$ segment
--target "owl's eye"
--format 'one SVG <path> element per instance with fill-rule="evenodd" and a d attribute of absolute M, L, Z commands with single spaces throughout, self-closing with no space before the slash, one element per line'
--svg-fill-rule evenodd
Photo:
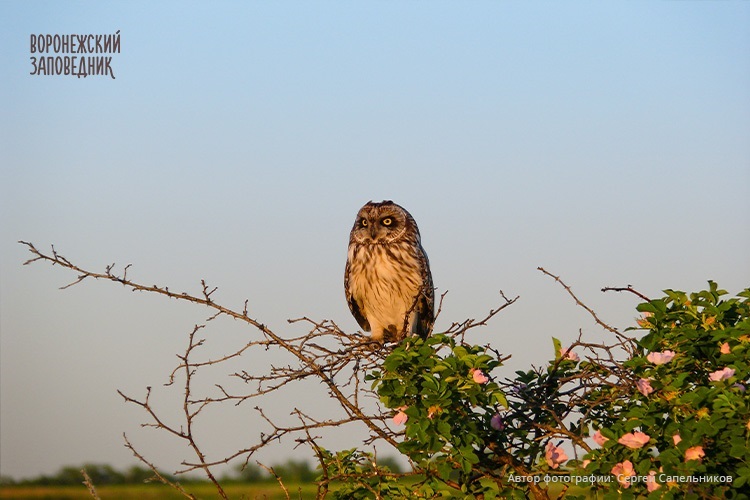
<path fill-rule="evenodd" d="M 390 226 L 393 224 L 393 220 L 391 217 L 387 217 L 383 219 L 382 219 L 381 223 L 385 226 Z"/>
<path fill-rule="evenodd" d="M 368 223 L 367 219 L 362 219 L 361 223 L 362 227 L 367 227 L 369 223 Z"/>

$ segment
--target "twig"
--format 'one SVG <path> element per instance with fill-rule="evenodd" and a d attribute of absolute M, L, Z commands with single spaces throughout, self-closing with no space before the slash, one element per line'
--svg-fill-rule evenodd
<path fill-rule="evenodd" d="M 274 471 L 273 467 L 269 467 L 265 465 L 258 461 L 256 463 L 274 477 L 279 484 L 285 495 L 287 500 L 290 500 L 290 496 L 288 490 L 284 484 L 282 478 Z"/>
<path fill-rule="evenodd" d="M 600 290 L 603 292 L 611 291 L 620 292 L 628 292 L 632 293 L 636 295 L 642 299 L 647 302 L 652 301 L 647 296 L 635 290 L 631 285 L 627 285 L 627 287 L 605 287 Z"/>
<path fill-rule="evenodd" d="M 125 434 L 122 435 L 125 441 L 125 446 L 143 463 L 154 473 L 156 479 L 165 484 L 175 489 L 185 497 L 193 500 L 197 500 L 195 496 L 186 492 L 180 484 L 171 481 L 162 475 L 155 466 L 143 457 L 134 447 L 130 442 Z"/>
<path fill-rule="evenodd" d="M 552 278 L 562 286 L 573 299 L 577 305 L 581 307 L 585 310 L 592 316 L 596 323 L 605 329 L 613 333 L 621 339 L 626 338 L 621 332 L 615 328 L 602 321 L 594 311 L 586 305 L 573 293 L 571 288 L 561 280 L 561 278 L 549 272 L 542 267 L 538 267 L 537 269 L 546 275 Z"/>
<path fill-rule="evenodd" d="M 375 424 L 340 388 L 333 378 L 333 374 L 326 367 L 319 364 L 320 357 L 304 348 L 304 342 L 299 345 L 281 337 L 261 323 L 247 316 L 246 311 L 238 312 L 220 305 L 210 297 L 216 289 L 210 289 L 203 279 L 201 283 L 203 297 L 196 297 L 183 292 L 179 294 L 169 291 L 168 287 L 150 286 L 144 285 L 116 275 L 112 271 L 114 264 L 106 267 L 105 273 L 99 273 L 87 271 L 73 264 L 54 250 L 51 256 L 40 252 L 32 243 L 18 241 L 26 246 L 35 257 L 25 262 L 25 264 L 41 260 L 70 269 L 79 273 L 79 278 L 66 286 L 72 286 L 81 282 L 86 278 L 103 279 L 120 283 L 134 291 L 145 291 L 159 294 L 172 298 L 204 305 L 213 309 L 217 312 L 252 325 L 266 337 L 273 341 L 274 345 L 281 348 L 296 357 L 304 367 L 325 384 L 332 398 L 336 399 L 342 408 L 349 416 L 356 417 L 368 427 L 371 432 L 395 447 L 397 443 L 392 434 Z"/>
<path fill-rule="evenodd" d="M 84 468 L 80 471 L 84 479 L 83 483 L 88 489 L 90 495 L 96 500 L 101 500 L 92 481 L 85 468 Z"/>
<path fill-rule="evenodd" d="M 403 474 L 387 473 L 373 465 L 355 473 L 332 473 L 326 467 L 331 457 L 315 441 L 320 438 L 311 434 L 319 429 L 337 429 L 350 424 L 365 425 L 370 435 L 362 442 L 368 446 L 381 440 L 395 447 L 403 440 L 404 431 L 389 427 L 391 411 L 383 409 L 375 392 L 365 380 L 367 374 L 380 368 L 389 351 L 359 333 L 347 334 L 331 321 L 318 321 L 305 317 L 288 321 L 308 326 L 308 332 L 296 336 L 283 337 L 249 315 L 247 299 L 241 312 L 219 305 L 215 297 L 217 289 L 200 280 L 200 291 L 195 295 L 171 292 L 167 286 L 147 286 L 128 278 L 129 263 L 120 276 L 114 272 L 115 264 L 107 265 L 103 273 L 92 272 L 75 265 L 52 248 L 52 254 L 41 253 L 32 243 L 22 242 L 34 256 L 25 263 L 44 261 L 75 271 L 77 278 L 62 288 L 68 288 L 91 278 L 116 282 L 133 291 L 144 291 L 208 307 L 212 311 L 205 324 L 195 325 L 189 335 L 187 347 L 178 357 L 179 364 L 171 371 L 167 385 L 182 391 L 180 422 L 171 423 L 151 405 L 151 388 L 147 386 L 145 398 L 137 399 L 118 391 L 125 401 L 140 407 L 150 416 L 145 426 L 166 431 L 186 443 L 195 459 L 182 460 L 183 469 L 177 474 L 200 469 L 214 485 L 222 498 L 228 498 L 212 471 L 213 467 L 243 458 L 246 464 L 259 451 L 284 438 L 295 438 L 296 446 L 309 445 L 315 453 L 324 473 L 318 487 L 319 496 L 327 494 L 330 481 L 359 480 L 376 476 L 392 478 L 423 476 L 432 478 L 429 464 L 426 470 L 411 462 L 413 471 Z M 256 441 L 220 458 L 205 455 L 196 431 L 196 420 L 208 406 L 228 402 L 240 404 L 308 379 L 319 380 L 344 414 L 334 419 L 296 408 L 291 412 L 300 422 L 291 424 L 278 421 L 259 406 L 255 408 L 266 425 Z M 530 395 L 546 420 L 535 421 L 536 415 L 517 414 L 518 419 L 527 419 L 539 442 L 552 436 L 564 436 L 585 449 L 581 436 L 564 428 L 564 423 L 580 400 L 580 392 L 596 384 L 604 384 L 617 367 L 603 362 L 601 370 L 578 378 L 548 377 L 542 387 L 544 394 Z M 240 370 L 228 374 L 232 379 L 249 385 L 251 389 L 238 391 L 228 384 L 214 384 L 207 395 L 196 393 L 196 376 L 201 369 L 239 359 L 255 349 L 265 352 L 273 348 L 292 356 L 291 362 L 273 366 L 261 374 Z M 228 354 L 208 359 L 199 359 L 206 338 L 201 337 L 207 323 L 221 316 L 227 316 L 251 326 L 260 333 L 260 338 L 251 340 Z M 500 290 L 503 302 L 479 320 L 471 319 L 450 325 L 445 334 L 464 343 L 466 332 L 480 326 L 484 326 L 502 310 L 516 302 L 520 297 L 509 298 Z M 492 448 L 501 467 L 509 467 L 518 472 L 528 472 L 530 465 L 514 459 L 508 451 Z M 186 498 L 195 498 L 163 475 L 136 451 L 125 436 L 126 446 L 153 471 L 157 479 L 177 489 Z M 476 464 L 471 473 L 477 482 L 480 478 L 498 479 L 497 471 L 486 471 Z M 568 410 L 560 410 L 547 403 L 555 395 L 567 402 Z M 275 477 L 289 499 L 290 493 L 273 469 L 256 462 Z M 598 323 L 606 327 L 593 312 L 581 303 L 567 286 L 555 277 L 579 304 L 592 314 Z M 502 361 L 508 360 L 488 344 L 484 351 Z M 439 479 L 453 489 L 462 485 L 453 477 Z M 376 402 L 374 409 L 364 409 L 362 402 L 371 399 Z M 362 485 L 376 497 L 381 494 L 366 483 Z M 440 297 L 437 314 L 441 312 L 445 291 Z M 532 487 L 532 493 L 537 497 L 541 489 Z M 459 471 L 461 465 L 455 462 L 449 465 Z M 559 360 L 551 370 L 558 370 Z"/>

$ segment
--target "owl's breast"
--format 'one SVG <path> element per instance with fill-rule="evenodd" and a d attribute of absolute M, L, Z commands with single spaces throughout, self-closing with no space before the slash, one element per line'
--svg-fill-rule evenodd
<path fill-rule="evenodd" d="M 350 265 L 349 284 L 352 296 L 362 307 L 365 317 L 370 321 L 377 319 L 384 321 L 395 321 L 403 318 L 405 311 L 410 307 L 421 287 L 422 276 L 418 259 L 409 250 L 398 245 L 368 245 L 366 246 L 350 246 L 349 251 L 349 259 Z"/>

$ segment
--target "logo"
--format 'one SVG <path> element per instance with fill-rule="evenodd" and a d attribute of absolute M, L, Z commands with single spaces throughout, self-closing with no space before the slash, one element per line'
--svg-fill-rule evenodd
<path fill-rule="evenodd" d="M 120 54 L 120 29 L 113 34 L 106 35 L 86 34 L 81 35 L 75 34 L 30 34 L 30 48 L 32 69 L 29 75 L 42 76 L 75 76 L 79 78 L 91 76 L 108 76 L 115 80 L 115 75 L 112 66 L 112 56 L 92 55 L 90 54 Z M 72 54 L 87 54 L 81 56 Z"/>

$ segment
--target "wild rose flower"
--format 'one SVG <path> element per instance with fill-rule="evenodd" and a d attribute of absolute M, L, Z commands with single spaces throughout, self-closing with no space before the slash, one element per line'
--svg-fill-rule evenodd
<path fill-rule="evenodd" d="M 398 409 L 399 410 L 397 414 L 393 417 L 393 420 L 394 424 L 399 425 L 404 425 L 407 421 L 408 419 L 408 415 L 403 411 L 409 407 L 404 406 Z"/>
<path fill-rule="evenodd" d="M 681 441 L 682 439 L 678 432 L 677 434 L 674 434 L 672 438 L 675 446 L 679 444 Z"/>
<path fill-rule="evenodd" d="M 709 381 L 717 381 L 726 380 L 730 378 L 735 375 L 735 370 L 728 367 L 726 367 L 721 370 L 713 371 L 709 376 Z"/>
<path fill-rule="evenodd" d="M 611 474 L 615 476 L 617 480 L 623 488 L 628 488 L 630 485 L 630 478 L 635 475 L 635 471 L 632 462 L 628 460 L 624 460 L 626 461 L 616 464 L 611 470 Z"/>
<path fill-rule="evenodd" d="M 646 480 L 648 493 L 649 492 L 651 492 L 655 491 L 661 487 L 661 485 L 656 482 L 656 471 L 650 471 L 648 476 Z"/>
<path fill-rule="evenodd" d="M 598 445 L 603 446 L 605 442 L 609 440 L 609 438 L 608 438 L 603 435 L 602 434 L 600 430 L 596 430 L 592 436 L 593 439 Z"/>
<path fill-rule="evenodd" d="M 498 431 L 502 431 L 504 428 L 504 423 L 502 417 L 499 413 L 496 413 L 491 419 L 490 424 L 492 428 Z"/>
<path fill-rule="evenodd" d="M 556 469 L 566 461 L 569 459 L 561 447 L 555 446 L 551 441 L 547 443 L 545 451 L 545 458 L 547 463 L 552 469 Z"/>
<path fill-rule="evenodd" d="M 702 458 L 706 456 L 702 446 L 693 446 L 695 447 L 688 448 L 685 452 L 685 461 L 694 460 L 702 461 Z"/>
<path fill-rule="evenodd" d="M 720 349 L 720 353 L 723 354 L 729 354 L 731 353 L 731 349 L 728 343 L 729 342 L 725 342 L 721 345 Z"/>
<path fill-rule="evenodd" d="M 577 362 L 580 360 L 579 356 L 574 352 L 572 351 L 572 347 L 570 347 L 566 349 L 560 349 L 560 357 L 564 360 L 568 360 L 572 361 Z"/>
<path fill-rule="evenodd" d="M 470 372 L 474 381 L 475 382 L 479 384 L 484 384 L 490 381 L 489 380 L 489 379 L 481 370 L 477 369 L 471 369 Z"/>
<path fill-rule="evenodd" d="M 664 364 L 669 362 L 673 359 L 676 354 L 674 351 L 666 350 L 662 352 L 652 352 L 647 355 L 647 360 L 652 363 L 659 365 Z"/>
<path fill-rule="evenodd" d="M 651 385 L 649 379 L 641 378 L 636 383 L 637 388 L 640 393 L 646 396 L 654 392 L 654 390 Z"/>
<path fill-rule="evenodd" d="M 631 449 L 637 449 L 643 447 L 650 440 L 649 436 L 642 432 L 632 432 L 622 436 L 617 442 Z"/>

